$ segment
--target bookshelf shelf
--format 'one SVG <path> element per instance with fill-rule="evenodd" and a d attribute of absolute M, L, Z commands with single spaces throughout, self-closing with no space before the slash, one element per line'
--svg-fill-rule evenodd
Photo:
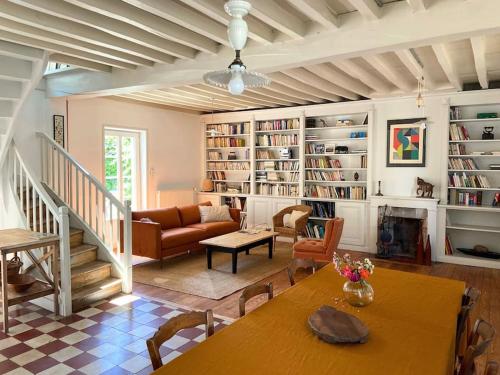
<path fill-rule="evenodd" d="M 275 158 L 271 159 L 256 159 L 256 161 L 299 161 L 299 159 L 280 159 Z"/>
<path fill-rule="evenodd" d="M 500 170 L 486 169 L 468 169 L 470 170 L 464 169 L 449 169 L 448 171 L 449 173 L 453 172 L 454 173 L 463 172 L 467 173 L 474 172 L 485 172 L 500 173 Z"/>
<path fill-rule="evenodd" d="M 316 139 L 312 140 L 310 139 L 306 139 L 305 142 L 310 143 L 332 142 L 337 142 L 356 141 L 365 141 L 369 138 L 365 137 L 361 137 L 357 138 L 328 138 Z"/>
<path fill-rule="evenodd" d="M 489 226 L 471 225 L 467 225 L 459 224 L 451 225 L 451 224 L 446 226 L 447 229 L 458 230 L 475 231 L 479 232 L 496 233 L 500 234 L 500 227 Z"/>
<path fill-rule="evenodd" d="M 450 122 L 455 123 L 483 123 L 496 122 L 500 122 L 500 118 L 492 118 L 476 119 L 473 118 L 469 119 L 451 119 Z"/>
<path fill-rule="evenodd" d="M 305 168 L 305 170 L 311 170 L 328 171 L 365 171 L 368 169 L 366 168 Z"/>
<path fill-rule="evenodd" d="M 352 125 L 348 126 L 338 126 L 318 127 L 316 128 L 306 127 L 305 131 L 307 132 L 316 131 L 322 131 L 337 130 L 356 129 L 367 129 L 369 125 Z"/>
<path fill-rule="evenodd" d="M 205 149 L 209 150 L 213 150 L 230 149 L 249 149 L 249 147 L 233 147 L 227 146 L 229 147 L 208 147 Z"/>
<path fill-rule="evenodd" d="M 468 140 L 451 140 L 448 142 L 453 143 L 491 143 L 500 142 L 500 139 L 485 140 L 479 139 L 470 139 Z"/>
<path fill-rule="evenodd" d="M 262 146 L 258 145 L 254 147 L 258 149 L 275 148 L 279 148 L 277 149 L 286 148 L 297 148 L 301 146 L 297 145 L 282 145 L 278 146 L 274 145 L 270 146 Z"/>
<path fill-rule="evenodd" d="M 455 190 L 470 190 L 487 191 L 500 191 L 500 188 L 485 188 L 467 187 L 457 187 L 449 186 L 448 189 Z"/>
<path fill-rule="evenodd" d="M 496 212 L 500 213 L 500 207 L 488 206 L 484 205 L 451 205 L 447 204 L 449 205 L 439 205 L 438 207 L 444 208 L 448 210 L 455 210 L 459 211 L 462 210 L 466 210 L 484 212 Z"/>
<path fill-rule="evenodd" d="M 337 181 L 319 180 L 305 180 L 306 183 L 322 183 L 341 184 L 363 184 L 363 185 L 367 183 L 367 181 Z"/>
<path fill-rule="evenodd" d="M 255 133 L 257 134 L 261 134 L 284 133 L 297 133 L 301 130 L 299 129 L 286 129 L 284 130 L 256 130 Z"/>
<path fill-rule="evenodd" d="M 367 155 L 367 153 L 365 152 L 360 152 L 358 153 L 326 153 L 318 154 L 306 153 L 305 156 L 317 157 L 328 156 L 336 156 L 345 157 L 358 156 Z"/>

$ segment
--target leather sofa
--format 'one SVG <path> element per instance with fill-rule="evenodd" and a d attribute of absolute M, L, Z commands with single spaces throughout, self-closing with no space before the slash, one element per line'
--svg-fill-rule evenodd
<path fill-rule="evenodd" d="M 132 212 L 132 251 L 133 255 L 163 260 L 163 258 L 191 251 L 204 250 L 205 246 L 198 243 L 202 240 L 240 230 L 240 209 L 230 209 L 232 221 L 201 223 L 201 219 L 198 204 L 189 206 L 155 209 Z M 211 205 L 210 201 L 199 205 Z M 152 222 L 147 222 L 148 218 Z"/>

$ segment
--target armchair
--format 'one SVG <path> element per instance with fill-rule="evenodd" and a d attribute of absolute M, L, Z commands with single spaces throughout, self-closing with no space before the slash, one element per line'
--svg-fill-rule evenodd
<path fill-rule="evenodd" d="M 325 236 L 323 240 L 313 239 L 307 239 L 297 242 L 293 247 L 293 258 L 312 259 L 317 262 L 328 262 L 332 261 L 333 254 L 337 249 L 342 233 L 344 222 L 344 218 L 335 218 L 326 222 L 325 229 Z"/>
<path fill-rule="evenodd" d="M 283 209 L 273 216 L 273 230 L 281 236 L 290 237 L 294 239 L 294 243 L 297 242 L 297 238 L 299 234 L 303 234 L 305 231 L 307 223 L 309 217 L 312 212 L 312 208 L 307 205 L 293 205 L 295 206 L 290 206 Z M 287 214 L 291 214 L 293 210 L 304 212 L 305 214 L 295 221 L 295 228 L 284 227 L 283 217 Z"/>

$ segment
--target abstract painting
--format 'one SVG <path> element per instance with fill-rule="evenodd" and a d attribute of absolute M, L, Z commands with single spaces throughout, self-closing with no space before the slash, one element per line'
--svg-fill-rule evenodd
<path fill-rule="evenodd" d="M 413 118 L 415 119 L 393 120 L 388 120 L 387 139 L 387 167 L 425 167 L 426 143 L 426 118 Z"/>
<path fill-rule="evenodd" d="M 65 131 L 64 116 L 60 115 L 54 115 L 53 118 L 53 133 L 54 141 L 64 148 L 65 146 Z"/>

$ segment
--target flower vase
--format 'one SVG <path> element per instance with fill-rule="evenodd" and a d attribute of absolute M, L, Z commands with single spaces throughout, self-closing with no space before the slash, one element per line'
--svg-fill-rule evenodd
<path fill-rule="evenodd" d="M 374 291 L 371 285 L 365 280 L 355 282 L 351 281 L 345 281 L 343 288 L 344 296 L 348 303 L 353 306 L 360 307 L 366 306 L 373 302 L 374 296 Z"/>

